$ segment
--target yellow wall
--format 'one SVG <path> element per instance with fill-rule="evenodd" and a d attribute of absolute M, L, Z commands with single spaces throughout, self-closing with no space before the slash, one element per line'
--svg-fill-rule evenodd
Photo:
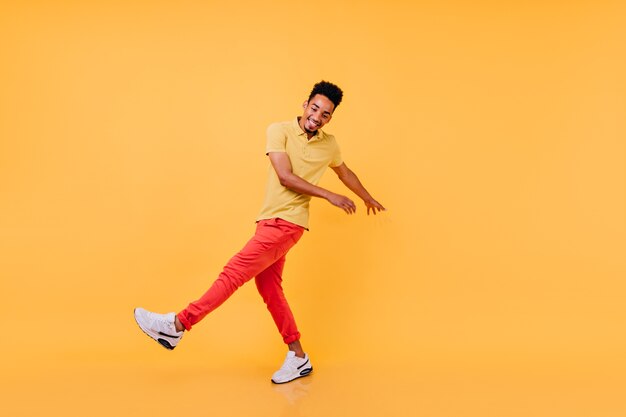
<path fill-rule="evenodd" d="M 133 324 L 132 309 L 138 305 L 158 311 L 178 310 L 203 293 L 231 255 L 249 239 L 262 198 L 268 160 L 263 155 L 266 125 L 297 116 L 313 83 L 325 78 L 343 87 L 346 97 L 326 130 L 337 135 L 345 160 L 389 212 L 375 218 L 360 211 L 351 218 L 322 200 L 313 201 L 311 230 L 288 256 L 285 287 L 303 333 L 303 345 L 324 362 L 368 361 L 385 363 L 411 357 L 423 363 L 497 364 L 523 369 L 531 364 L 572 369 L 624 369 L 626 245 L 626 7 L 619 1 L 535 2 L 411 2 L 407 1 L 205 2 L 154 2 L 14 2 L 0 7 L 0 311 L 12 336 L 1 344 L 3 367 L 18 372 L 78 357 L 108 360 L 142 356 L 150 348 Z M 186 337 L 184 362 L 257 360 L 285 349 L 253 285 L 248 285 Z M 330 171 L 321 184 L 337 192 L 343 188 Z"/>

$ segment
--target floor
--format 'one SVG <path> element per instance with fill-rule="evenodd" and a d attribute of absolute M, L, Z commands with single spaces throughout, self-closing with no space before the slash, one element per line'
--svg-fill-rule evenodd
<path fill-rule="evenodd" d="M 273 364 L 258 357 L 226 358 L 222 360 L 201 355 L 194 348 L 189 355 L 179 351 L 169 352 L 156 346 L 148 346 L 148 340 L 133 340 L 127 352 L 102 350 L 98 355 L 74 353 L 68 355 L 56 354 L 56 358 L 34 358 L 25 370 L 7 360 L 3 377 L 1 414 L 5 416 L 161 416 L 182 415 L 207 416 L 325 416 L 417 416 L 440 417 L 478 416 L 483 417 L 576 416 L 605 417 L 626 415 L 626 405 L 623 399 L 625 377 L 608 368 L 591 370 L 549 366 L 538 364 L 526 366 L 464 361 L 428 364 L 426 358 L 391 358 L 387 363 L 330 363 L 321 358 L 313 362 L 315 370 L 310 376 L 282 385 L 274 385 L 269 380 Z"/>

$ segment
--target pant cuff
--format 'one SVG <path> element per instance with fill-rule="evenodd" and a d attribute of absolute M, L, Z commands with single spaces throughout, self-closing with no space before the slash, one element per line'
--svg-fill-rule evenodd
<path fill-rule="evenodd" d="M 190 323 L 187 319 L 183 314 L 183 312 L 181 312 L 177 314 L 177 316 L 182 325 L 184 326 L 185 330 L 190 331 L 192 327 Z"/>
<path fill-rule="evenodd" d="M 285 344 L 289 344 L 299 340 L 301 335 L 300 334 L 299 332 L 294 335 L 292 335 L 284 337 L 283 338 Z"/>

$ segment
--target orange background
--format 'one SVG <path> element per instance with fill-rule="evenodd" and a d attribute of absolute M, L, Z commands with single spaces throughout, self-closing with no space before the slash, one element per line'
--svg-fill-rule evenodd
<path fill-rule="evenodd" d="M 624 414 L 626 322 L 626 6 L 619 1 L 531 2 L 445 2 L 376 1 L 291 3 L 227 2 L 21 2 L 0 5 L 0 310 L 5 320 L 0 350 L 2 415 L 144 415 L 180 413 L 238 415 L 618 416 Z M 263 195 L 267 160 L 263 153 L 267 124 L 296 117 L 313 84 L 323 78 L 341 85 L 346 95 L 327 130 L 337 136 L 346 162 L 388 211 L 383 216 L 348 216 L 320 199 L 313 202 L 311 230 L 288 255 L 285 286 L 317 373 L 291 386 L 272 387 L 267 380 L 284 355 L 284 346 L 253 285 L 247 285 L 188 335 L 175 352 L 165 352 L 139 332 L 131 316 L 135 305 L 162 312 L 178 310 L 203 293 L 229 258 L 250 238 Z M 330 171 L 321 185 L 349 194 Z"/>

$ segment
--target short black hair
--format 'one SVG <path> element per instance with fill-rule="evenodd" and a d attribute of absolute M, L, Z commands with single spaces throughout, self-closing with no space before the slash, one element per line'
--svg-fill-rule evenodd
<path fill-rule="evenodd" d="M 341 103 L 343 95 L 343 91 L 336 85 L 332 83 L 326 81 L 322 81 L 316 84 L 315 84 L 309 96 L 308 101 L 310 101 L 315 95 L 319 94 L 323 95 L 329 99 L 334 104 L 335 108 Z"/>

